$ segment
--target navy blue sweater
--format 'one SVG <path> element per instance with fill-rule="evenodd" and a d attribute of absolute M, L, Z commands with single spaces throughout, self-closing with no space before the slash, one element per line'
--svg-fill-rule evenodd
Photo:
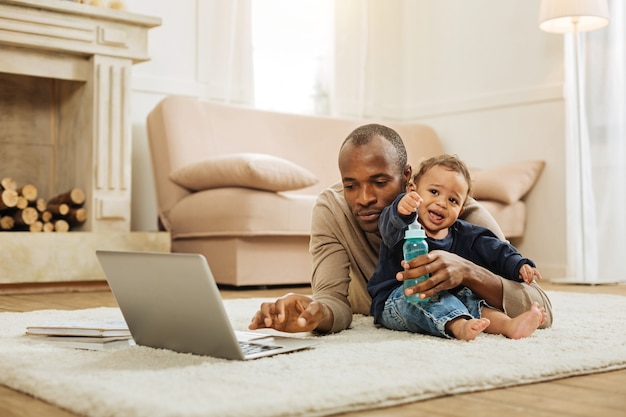
<path fill-rule="evenodd" d="M 436 250 L 442 250 L 454 253 L 504 278 L 520 282 L 519 271 L 523 264 L 536 265 L 529 259 L 525 258 L 509 243 L 501 240 L 488 229 L 458 219 L 449 229 L 448 235 L 443 239 L 439 240 L 427 237 L 429 251 Z M 384 209 L 379 220 L 379 227 L 382 239 L 378 263 L 374 273 L 368 283 L 368 291 L 372 298 L 370 313 L 377 324 L 386 300 L 391 292 L 403 282 L 396 280 L 396 274 L 402 270 L 401 263 L 403 259 L 402 247 L 404 242 L 404 234 L 408 227 L 415 219 L 416 213 L 409 216 L 400 216 L 397 211 L 398 202 L 404 194 L 396 198 L 392 204 Z"/>

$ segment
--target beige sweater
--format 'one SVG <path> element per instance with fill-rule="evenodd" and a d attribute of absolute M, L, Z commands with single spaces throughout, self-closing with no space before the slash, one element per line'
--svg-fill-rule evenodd
<path fill-rule="evenodd" d="M 310 251 L 313 257 L 312 291 L 314 299 L 327 305 L 334 313 L 334 321 L 331 332 L 335 332 L 347 329 L 352 322 L 352 313 L 369 314 L 371 299 L 367 290 L 367 283 L 376 267 L 381 239 L 379 233 L 366 233 L 359 226 L 351 212 L 343 196 L 343 185 L 339 183 L 323 191 L 319 196 L 313 209 L 311 230 Z M 472 223 L 487 227 L 503 240 L 503 233 L 491 215 L 473 199 L 468 199 L 462 218 Z"/>

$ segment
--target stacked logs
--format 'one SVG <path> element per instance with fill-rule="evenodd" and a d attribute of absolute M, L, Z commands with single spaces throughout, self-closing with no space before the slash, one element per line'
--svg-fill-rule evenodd
<path fill-rule="evenodd" d="M 38 190 L 33 184 L 27 184 L 21 187 L 11 178 L 5 177 L 0 180 L 0 231 L 63 232 L 68 232 L 71 228 L 81 226 L 87 220 L 87 210 L 83 207 L 85 200 L 85 195 L 82 189 L 76 188 L 55 196 L 47 201 L 43 198 L 38 198 Z"/>

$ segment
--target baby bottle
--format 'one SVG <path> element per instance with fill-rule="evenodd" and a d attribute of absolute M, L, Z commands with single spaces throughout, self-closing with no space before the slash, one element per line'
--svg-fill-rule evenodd
<path fill-rule="evenodd" d="M 405 241 L 403 245 L 403 252 L 404 260 L 407 261 L 421 255 L 428 253 L 428 245 L 426 241 L 426 235 L 424 231 L 421 227 L 416 218 L 416 220 L 411 224 L 409 226 L 405 233 Z M 404 289 L 411 287 L 422 281 L 427 279 L 429 275 L 424 275 L 417 278 L 404 280 L 403 285 Z M 409 296 L 405 295 L 406 300 L 409 302 L 425 302 L 429 301 L 429 298 L 421 299 L 418 294 L 413 294 Z"/>

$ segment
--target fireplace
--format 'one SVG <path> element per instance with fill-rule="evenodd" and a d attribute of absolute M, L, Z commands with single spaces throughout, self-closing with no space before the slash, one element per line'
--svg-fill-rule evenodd
<path fill-rule="evenodd" d="M 75 122 L 85 118 L 86 106 L 80 106 L 85 87 L 85 82 L 70 81 L 5 73 L 0 73 L 0 175 L 2 179 L 11 178 L 18 187 L 33 184 L 36 188 L 38 197 L 43 198 L 46 202 L 57 195 L 71 189 L 92 190 L 88 165 L 92 151 L 92 145 L 86 138 L 84 128 Z M 88 203 L 91 221 L 79 230 L 92 230 L 103 224 L 101 220 L 93 218 L 93 205 Z M 10 214 L 12 210 L 5 210 Z"/>
<path fill-rule="evenodd" d="M 0 177 L 12 177 L 19 185 L 34 184 L 43 198 L 49 198 L 74 188 L 80 188 L 85 192 L 88 217 L 79 230 L 96 235 L 81 235 L 79 244 L 84 246 L 85 239 L 95 242 L 101 238 L 98 232 L 115 233 L 119 241 L 128 242 L 136 238 L 130 238 L 131 194 L 131 155 L 130 86 L 132 65 L 147 60 L 147 37 L 149 29 L 161 25 L 158 18 L 59 0 L 1 0 L 0 6 Z M 13 243 L 25 238 L 15 236 L 10 238 Z M 0 283 L 6 274 L 0 266 Z M 19 232 L 1 232 L 0 235 L 15 235 Z M 29 237 L 25 239 L 51 239 Z"/>
<path fill-rule="evenodd" d="M 82 229 L 89 231 L 130 231 L 131 144 L 129 112 L 131 66 L 135 63 L 147 60 L 147 30 L 160 24 L 160 19 L 59 0 L 13 0 L 0 3 L 0 156 L 1 176 L 11 176 L 19 182 L 36 184 L 44 197 L 51 197 L 75 187 L 85 190 L 88 219 Z"/>

